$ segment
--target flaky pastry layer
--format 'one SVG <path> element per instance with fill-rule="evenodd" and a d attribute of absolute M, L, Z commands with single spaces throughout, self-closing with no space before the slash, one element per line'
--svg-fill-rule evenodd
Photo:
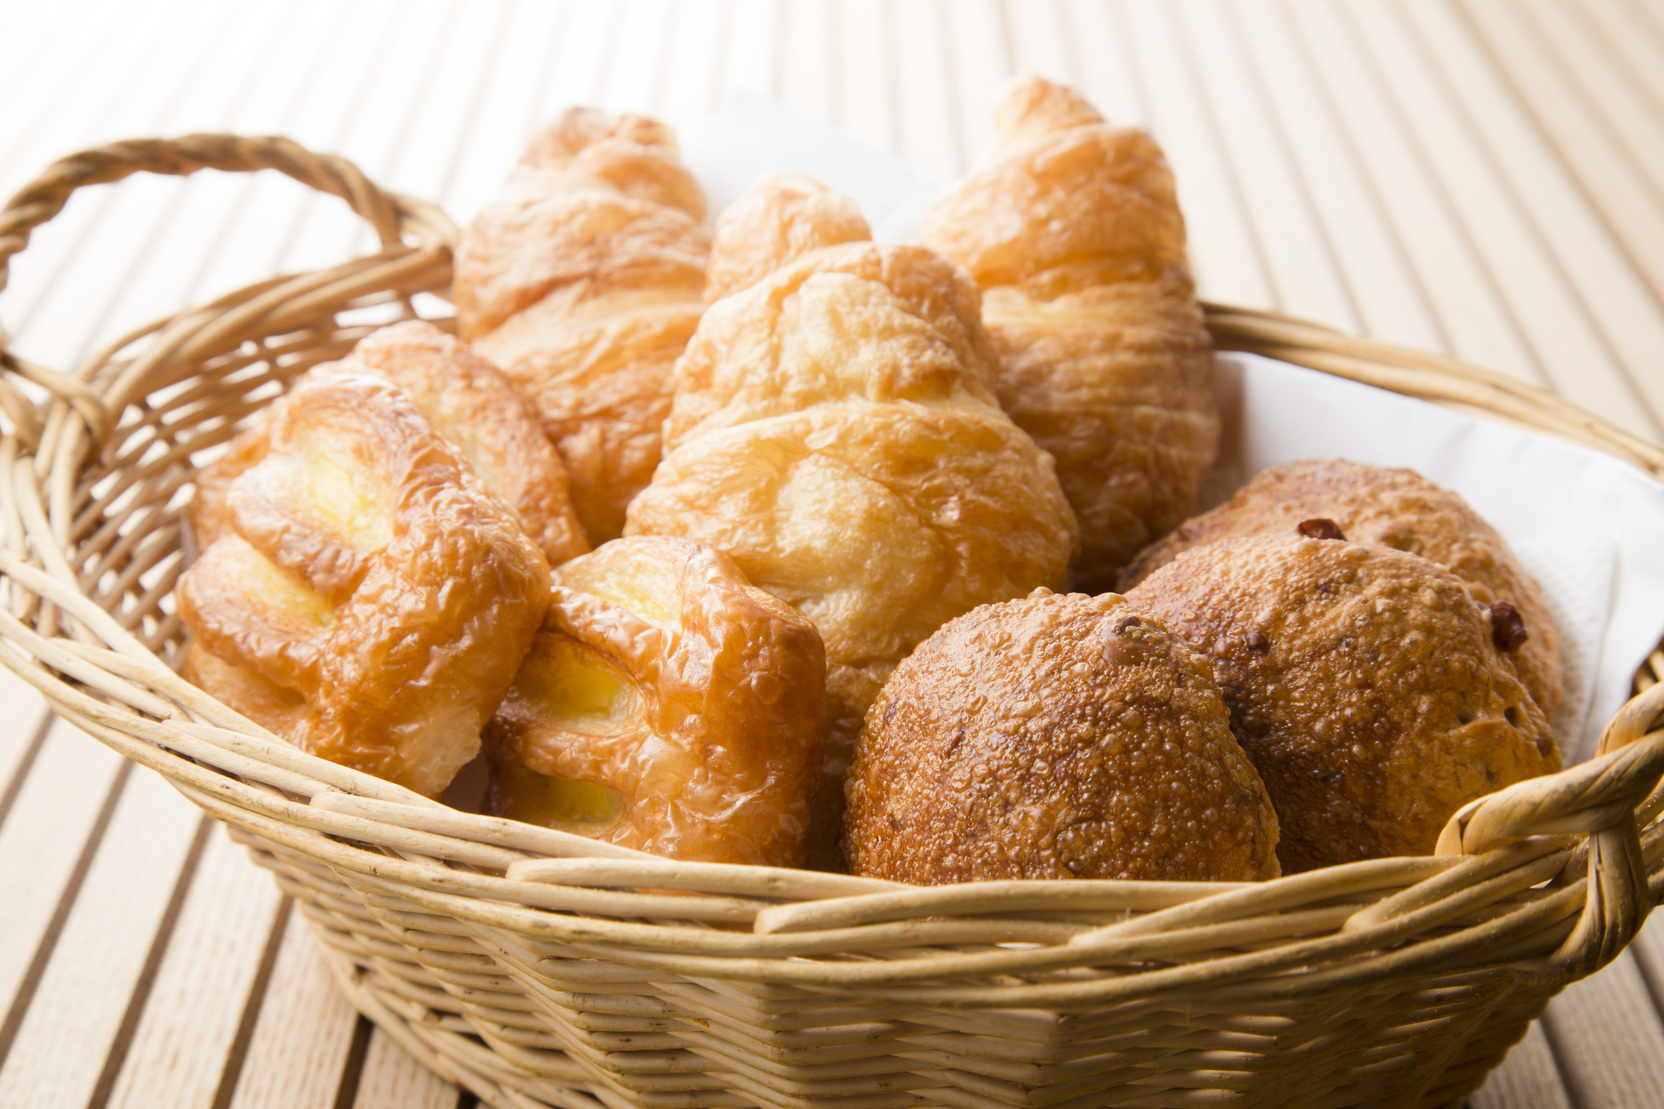
<path fill-rule="evenodd" d="M 998 354 L 995 384 L 1001 406 L 1058 461 L 1058 476 L 1081 523 L 1081 550 L 1075 579 L 1089 590 L 1110 589 L 1119 566 L 1183 519 L 1216 452 L 1219 427 L 1213 390 L 1212 345 L 1195 298 L 1185 254 L 1185 231 L 1170 170 L 1159 146 L 1144 131 L 1108 127 L 1091 105 L 1064 87 L 1030 76 L 1009 85 L 996 112 L 1001 144 L 991 165 L 957 183 L 926 213 L 919 240 L 965 266 L 987 292 L 982 314 Z"/>
<path fill-rule="evenodd" d="M 664 537 L 633 537 L 612 541 L 555 572 L 552 604 L 523 667 L 486 733 L 495 764 L 490 805 L 499 814 L 558 827 L 668 857 L 704 861 L 790 866 L 802 864 L 810 797 L 819 767 L 823 713 L 824 654 L 814 627 L 787 605 L 749 583 L 730 558 L 700 543 Z"/>
<path fill-rule="evenodd" d="M 614 116 L 574 107 L 533 140 L 499 198 L 479 213 L 457 251 L 453 286 L 461 336 L 508 375 L 535 405 L 546 432 L 558 448 L 572 480 L 574 507 L 592 543 L 618 536 L 628 501 L 646 484 L 660 456 L 660 428 L 670 406 L 672 368 L 702 313 L 709 235 L 701 223 L 704 206 L 699 188 L 680 161 L 670 128 L 637 115 Z"/>

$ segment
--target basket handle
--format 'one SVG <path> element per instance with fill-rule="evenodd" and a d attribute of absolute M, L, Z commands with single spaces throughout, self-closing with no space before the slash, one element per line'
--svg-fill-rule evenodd
<path fill-rule="evenodd" d="M 400 248 L 407 233 L 421 249 L 450 249 L 458 242 L 459 230 L 436 204 L 381 190 L 351 162 L 339 156 L 315 153 L 281 136 L 243 136 L 228 134 L 193 134 L 178 138 L 129 140 L 89 149 L 57 161 L 32 183 L 15 194 L 0 213 L 0 292 L 8 285 L 10 258 L 25 249 L 34 230 L 57 216 L 75 190 L 88 185 L 118 181 L 139 171 L 184 177 L 204 168 L 243 173 L 272 168 L 314 189 L 340 197 L 375 229 L 384 252 Z M 95 426 L 103 423 L 102 404 L 81 381 L 28 362 L 8 352 L 6 331 L 0 326 L 0 366 L 45 387 L 84 413 Z M 40 418 L 25 394 L 10 379 L 0 376 L 0 405 L 26 443 L 38 442 Z"/>
<path fill-rule="evenodd" d="M 1609 963 L 1638 932 L 1653 902 L 1640 834 L 1664 808 L 1664 683 L 1655 684 L 1629 701 L 1609 723 L 1596 758 L 1558 774 L 1521 782 L 1463 806 L 1451 819 L 1439 837 L 1438 855 L 1475 854 L 1525 836 L 1588 834 L 1587 891 L 1583 910 L 1572 932 L 1551 957 L 1558 969 L 1573 978 L 1581 977 Z"/>

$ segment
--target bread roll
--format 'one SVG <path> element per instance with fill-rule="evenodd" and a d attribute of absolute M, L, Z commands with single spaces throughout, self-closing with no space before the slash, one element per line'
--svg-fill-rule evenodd
<path fill-rule="evenodd" d="M 1263 783 L 1231 733 L 1228 714 L 1206 660 L 1120 596 L 1057 595 L 1040 589 L 1026 599 L 983 606 L 946 624 L 900 664 L 867 714 L 849 779 L 846 843 L 853 873 L 921 884 L 1000 879 L 1071 878 L 1251 881 L 1277 875 L 1277 819 Z"/>
<path fill-rule="evenodd" d="M 1460 579 L 1425 559 L 1389 548 L 1331 538 L 1302 538 L 1292 527 L 1286 535 L 1232 539 L 1184 552 L 1127 593 L 1127 602 L 1154 615 L 1211 660 L 1238 738 L 1266 784 L 1281 823 L 1280 860 L 1287 874 L 1362 859 L 1431 853 L 1446 822 L 1463 804 L 1515 782 L 1560 769 L 1560 755 L 1543 713 L 1514 673 L 1496 640 L 1490 611 L 1473 598 Z"/>
<path fill-rule="evenodd" d="M 1411 470 L 1373 466 L 1342 460 L 1307 460 L 1262 471 L 1225 504 L 1185 522 L 1175 532 L 1141 552 L 1119 579 L 1123 592 L 1184 551 L 1229 537 L 1289 533 L 1304 519 L 1331 519 L 1346 539 L 1394 548 L 1427 558 L 1455 574 L 1482 605 L 1509 604 L 1520 614 L 1520 631 L 1505 655 L 1545 715 L 1552 717 L 1564 694 L 1558 634 L 1538 584 L 1519 562 L 1500 535 L 1458 495 L 1432 484 Z"/>

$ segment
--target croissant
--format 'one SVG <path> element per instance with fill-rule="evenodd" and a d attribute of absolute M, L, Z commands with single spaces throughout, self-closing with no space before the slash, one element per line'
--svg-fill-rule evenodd
<path fill-rule="evenodd" d="M 1144 131 L 1108 127 L 1091 105 L 1066 88 L 1030 75 L 1007 86 L 996 113 L 1000 145 L 993 164 L 959 182 L 930 209 L 921 225 L 920 241 L 968 268 L 984 290 L 983 318 L 997 352 L 995 387 L 1001 404 L 1015 422 L 1056 458 L 1060 481 L 1080 521 L 1081 545 L 1076 584 L 1093 593 L 1113 588 L 1115 572 L 1143 546 L 1182 520 L 1216 454 L 1219 426 L 1213 387 L 1211 341 L 1194 295 L 1172 174 L 1158 145 Z"/>
<path fill-rule="evenodd" d="M 507 689 L 549 603 L 549 565 L 506 505 L 479 485 L 466 461 L 437 434 L 400 388 L 377 376 L 336 371 L 309 377 L 277 402 L 237 458 L 250 465 L 216 487 L 225 493 L 210 514 L 214 539 L 180 580 L 176 593 L 182 618 L 193 631 L 184 666 L 186 676 L 208 692 L 306 751 L 436 796 L 479 749 L 479 733 Z"/>
<path fill-rule="evenodd" d="M 703 227 L 704 200 L 697 184 L 680 161 L 670 128 L 648 118 L 571 108 L 531 143 L 500 198 L 480 211 L 456 253 L 454 286 L 460 336 L 508 375 L 532 401 L 573 482 L 574 509 L 593 544 L 619 536 L 626 504 L 647 482 L 660 458 L 660 427 L 670 407 L 671 371 L 702 313 L 709 235 Z"/>
<path fill-rule="evenodd" d="M 825 238 L 849 234 L 847 221 L 801 218 L 835 205 L 802 203 L 802 178 L 764 181 L 718 224 L 713 268 L 723 272 L 728 248 L 747 250 L 747 268 L 762 273 L 758 258 L 774 252 L 772 273 L 712 304 L 677 367 L 675 401 L 665 427 L 666 455 L 651 483 L 629 507 L 626 534 L 694 537 L 730 555 L 752 583 L 790 603 L 814 624 L 826 645 L 829 734 L 811 832 L 811 865 L 834 864 L 845 773 L 862 715 L 897 662 L 940 625 L 973 607 L 1061 584 L 1076 545 L 1076 525 L 1047 455 L 999 409 L 990 383 L 991 349 L 979 318 L 979 290 L 963 271 L 926 248 L 857 242 L 825 246 Z"/>
<path fill-rule="evenodd" d="M 729 558 L 701 544 L 678 538 L 640 537 L 616 540 L 556 570 L 552 605 L 517 678 L 486 733 L 494 767 L 487 805 L 494 813 L 561 828 L 673 858 L 785 866 L 801 864 L 812 788 L 818 771 L 822 728 L 824 660 L 821 642 L 808 621 L 780 600 L 751 586 Z"/>

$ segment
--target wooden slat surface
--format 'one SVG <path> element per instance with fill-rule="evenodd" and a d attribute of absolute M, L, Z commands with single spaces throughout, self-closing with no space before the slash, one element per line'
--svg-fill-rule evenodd
<path fill-rule="evenodd" d="M 991 144 L 990 108 L 998 82 L 1021 68 L 1077 83 L 1113 118 L 1152 127 L 1175 163 L 1205 296 L 1293 312 L 1386 340 L 1444 351 L 1542 385 L 1654 440 L 1664 428 L 1664 0 L 292 0 L 230 5 L 207 0 L 0 1 L 0 191 L 8 195 L 57 156 L 104 140 L 206 129 L 280 134 L 351 157 L 387 187 L 438 199 L 463 222 L 488 199 L 534 123 L 573 101 L 656 113 L 687 128 L 734 87 L 772 95 L 948 178 L 977 165 Z M 66 725 L 52 725 L 31 690 L 0 672 L 0 1106 L 449 1109 L 473 1100 L 420 1068 L 336 995 L 300 918 L 247 858 L 179 796 Z M 143 180 L 77 197 L 13 265 L 0 316 L 21 353 L 64 367 L 131 326 L 280 270 L 332 263 L 369 242 L 345 206 L 273 177 Z M 1606 971 L 1566 992 L 1473 1101 L 1474 1109 L 1644 1109 L 1664 1103 L 1664 919 Z"/>

